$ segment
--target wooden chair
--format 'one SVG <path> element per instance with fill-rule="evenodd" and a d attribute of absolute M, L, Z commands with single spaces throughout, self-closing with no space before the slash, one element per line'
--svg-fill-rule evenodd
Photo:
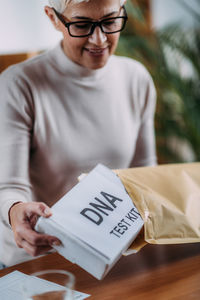
<path fill-rule="evenodd" d="M 9 66 L 23 61 L 36 55 L 40 53 L 36 52 L 31 52 L 29 53 L 14 54 L 4 55 L 0 55 L 0 73 L 4 70 Z"/>

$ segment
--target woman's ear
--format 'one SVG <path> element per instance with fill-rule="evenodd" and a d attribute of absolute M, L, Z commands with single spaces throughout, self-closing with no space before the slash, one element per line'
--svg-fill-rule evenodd
<path fill-rule="evenodd" d="M 55 28 L 57 30 L 59 30 L 59 21 L 54 11 L 51 7 L 47 6 L 45 6 L 44 9 L 45 12 L 48 17 Z"/>

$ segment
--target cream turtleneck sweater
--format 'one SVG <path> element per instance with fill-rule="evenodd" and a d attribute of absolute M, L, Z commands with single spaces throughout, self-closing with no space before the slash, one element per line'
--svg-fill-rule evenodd
<path fill-rule="evenodd" d="M 67 58 L 59 44 L 57 47 L 35 58 L 9 68 L 0 75 L 1 106 L 0 113 L 0 222 L 0 261 L 7 265 L 14 264 L 30 258 L 22 249 L 17 248 L 14 241 L 13 235 L 8 223 L 8 210 L 13 203 L 19 201 L 42 201 L 51 206 L 76 183 L 78 175 L 83 172 L 87 172 L 98 163 L 102 163 L 111 168 L 126 168 L 132 166 L 152 165 L 156 163 L 153 121 L 155 105 L 155 89 L 151 78 L 146 70 L 140 63 L 128 58 L 112 56 L 104 68 L 97 70 L 89 70 L 76 64 Z"/>

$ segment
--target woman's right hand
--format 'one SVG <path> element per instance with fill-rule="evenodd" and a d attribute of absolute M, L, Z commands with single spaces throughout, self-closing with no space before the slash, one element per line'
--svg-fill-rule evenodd
<path fill-rule="evenodd" d="M 34 256 L 40 255 L 52 249 L 52 245 L 60 245 L 61 243 L 56 237 L 45 234 L 38 233 L 33 229 L 36 223 L 39 216 L 42 216 L 47 218 L 52 215 L 50 208 L 44 203 L 40 202 L 30 202 L 26 203 L 20 202 L 15 204 L 11 207 L 9 212 L 10 222 L 12 229 L 14 233 L 14 237 L 17 245 L 19 248 L 23 248 L 29 255 Z"/>

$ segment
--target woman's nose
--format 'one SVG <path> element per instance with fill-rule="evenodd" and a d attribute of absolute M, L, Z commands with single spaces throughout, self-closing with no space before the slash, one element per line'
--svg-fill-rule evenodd
<path fill-rule="evenodd" d="M 107 39 L 107 37 L 105 33 L 103 33 L 100 27 L 96 27 L 92 35 L 89 36 L 88 41 L 93 44 L 97 46 L 100 46 L 104 44 L 104 43 Z"/>

